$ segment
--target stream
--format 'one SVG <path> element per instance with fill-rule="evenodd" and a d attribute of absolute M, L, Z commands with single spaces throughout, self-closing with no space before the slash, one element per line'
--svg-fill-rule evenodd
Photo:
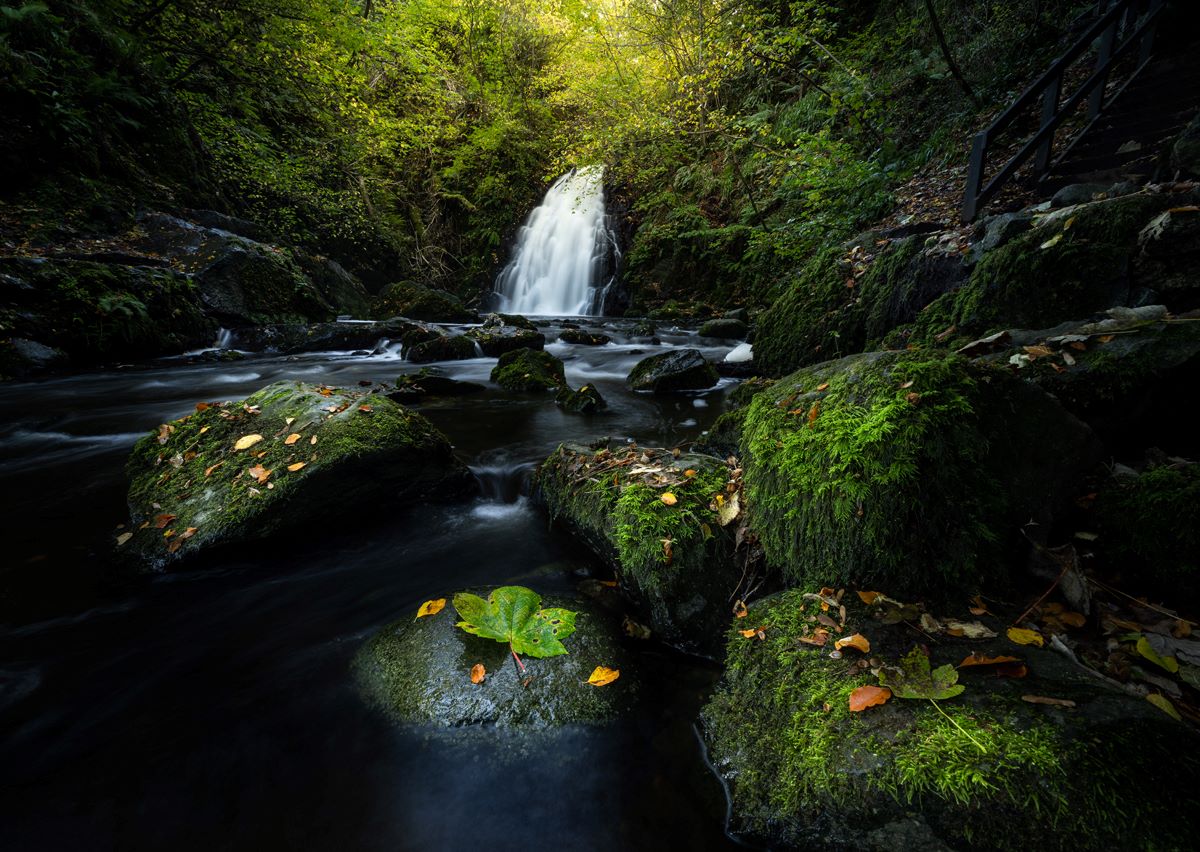
<path fill-rule="evenodd" d="M 508 394 L 487 382 L 494 358 L 434 364 L 452 378 L 489 384 L 485 394 L 431 401 L 415 407 L 446 434 L 480 481 L 479 497 L 460 504 L 387 506 L 354 524 L 304 529 L 266 551 L 210 558 L 177 573 L 127 576 L 104 570 L 113 530 L 126 519 L 124 461 L 133 442 L 159 424 L 191 412 L 196 402 L 241 398 L 281 378 L 349 388 L 418 370 L 385 345 L 372 355 L 332 351 L 291 356 L 250 354 L 235 363 L 175 360 L 0 386 L 0 491 L 4 496 L 4 553 L 0 569 L 0 823 L 3 849 L 524 849 L 563 845 L 573 850 L 722 849 L 736 845 L 724 835 L 725 800 L 719 781 L 708 771 L 694 726 L 701 705 L 718 677 L 715 665 L 645 642 L 638 657 L 646 689 L 635 713 L 608 725 L 539 732 L 485 728 L 430 730 L 399 727 L 363 703 L 351 679 L 350 660 L 367 636 L 431 599 L 471 585 L 526 584 L 542 592 L 572 592 L 580 578 L 609 575 L 587 550 L 554 528 L 526 495 L 529 473 L 561 442 L 609 437 L 668 447 L 693 439 L 720 414 L 730 379 L 708 392 L 657 398 L 630 393 L 623 379 L 638 359 L 673 347 L 694 346 L 718 361 L 733 347 L 705 345 L 690 331 L 662 327 L 659 346 L 632 341 L 628 321 L 582 320 L 614 341 L 602 347 L 558 343 L 559 325 L 541 319 L 547 350 L 564 360 L 570 385 L 596 384 L 610 408 L 589 417 L 561 412 L 547 396 Z"/>

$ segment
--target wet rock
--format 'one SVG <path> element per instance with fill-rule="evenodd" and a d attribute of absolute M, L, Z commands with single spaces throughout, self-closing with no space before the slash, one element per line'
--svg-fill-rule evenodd
<path fill-rule="evenodd" d="M 490 313 L 484 320 L 482 324 L 483 328 L 491 328 L 511 326 L 531 331 L 537 331 L 537 325 L 530 319 L 522 315 L 502 313 Z"/>
<path fill-rule="evenodd" d="M 581 329 L 566 329 L 559 336 L 560 341 L 576 345 L 599 346 L 604 345 L 610 342 L 611 338 L 604 334 L 600 333 L 589 332 Z"/>
<path fill-rule="evenodd" d="M 381 341 L 399 341 L 408 347 L 443 336 L 444 332 L 439 327 L 400 318 L 377 322 L 342 322 L 307 324 L 281 324 L 232 329 L 233 343 L 237 348 L 255 352 L 270 351 L 292 354 L 303 352 L 334 350 L 374 350 Z"/>
<path fill-rule="evenodd" d="M 476 341 L 465 335 L 442 334 L 405 348 L 405 358 L 414 363 L 426 363 L 438 361 L 461 360 L 477 357 L 479 353 L 476 348 Z"/>
<path fill-rule="evenodd" d="M 523 392 L 557 391 L 566 387 L 563 362 L 547 352 L 528 349 L 518 349 L 506 353 L 500 357 L 497 365 L 490 374 L 491 380 L 507 390 Z"/>
<path fill-rule="evenodd" d="M 679 391 L 708 389 L 718 383 L 719 376 L 713 366 L 707 362 L 697 349 L 681 349 L 653 355 L 638 362 L 627 377 L 627 382 L 632 389 L 664 393 Z"/>
<path fill-rule="evenodd" d="M 1096 200 L 1098 196 L 1106 196 L 1112 185 L 1107 183 L 1082 183 L 1065 186 L 1056 192 L 1051 199 L 1051 208 L 1055 209 L 1063 207 L 1089 203 Z"/>
<path fill-rule="evenodd" d="M 646 319 L 636 322 L 631 331 L 631 335 L 642 337 L 653 337 L 657 331 L 656 325 L 652 320 Z"/>
<path fill-rule="evenodd" d="M 11 377 L 21 377 L 34 373 L 64 367 L 69 363 L 69 356 L 62 350 L 42 344 L 36 341 L 20 338 L 12 338 L 0 342 L 0 376 Z"/>
<path fill-rule="evenodd" d="M 1004 582 L 1009 578 L 994 573 L 1026 552 L 1020 530 L 1032 518 L 1048 528 L 1055 510 L 1072 496 L 1070 486 L 1099 459 L 1100 447 L 1091 431 L 1045 392 L 1011 375 L 1007 369 L 973 364 L 964 358 L 935 351 L 865 353 L 801 369 L 756 395 L 745 414 L 741 444 L 747 501 L 769 563 L 781 568 L 791 584 L 851 584 L 906 593 L 955 594 L 989 577 Z"/>
<path fill-rule="evenodd" d="M 491 357 L 499 357 L 505 353 L 519 349 L 530 349 L 539 350 L 544 347 L 545 337 L 532 323 L 523 317 L 512 315 L 491 314 L 481 327 L 468 330 L 465 335 L 478 343 L 484 355 Z"/>
<path fill-rule="evenodd" d="M 989 217 L 984 224 L 984 234 L 971 248 L 972 262 L 977 262 L 984 255 L 1000 247 L 1031 228 L 1033 223 L 1033 215 L 1026 212 L 1010 212 Z"/>
<path fill-rule="evenodd" d="M 586 384 L 575 390 L 565 387 L 557 393 L 555 401 L 560 408 L 576 413 L 590 413 L 601 410 L 608 406 L 594 385 Z"/>
<path fill-rule="evenodd" d="M 701 325 L 698 331 L 699 336 L 724 339 L 739 340 L 745 339 L 748 333 L 748 328 L 744 320 L 729 318 L 722 318 L 710 320 Z"/>
<path fill-rule="evenodd" d="M 458 619 L 449 594 L 445 608 L 438 614 L 417 619 L 407 615 L 369 639 L 354 661 L 358 681 L 367 698 L 397 721 L 448 726 L 487 724 L 539 727 L 601 722 L 614 718 L 631 705 L 637 694 L 637 680 L 628 655 L 619 642 L 619 627 L 609 614 L 583 599 L 549 595 L 542 598 L 541 607 L 563 607 L 576 611 L 575 632 L 562 640 L 569 653 L 545 658 L 522 657 L 525 673 L 518 671 L 506 644 L 469 634 L 455 626 Z M 586 682 L 597 665 L 621 670 L 619 679 L 603 687 L 593 687 Z M 471 683 L 470 670 L 481 663 L 488 674 L 480 684 Z M 474 589 L 469 591 L 486 598 L 491 589 Z"/>
<path fill-rule="evenodd" d="M 1171 148 L 1169 158 L 1169 165 L 1173 174 L 1177 173 L 1182 179 L 1200 179 L 1200 113 L 1198 113 L 1174 141 Z"/>
<path fill-rule="evenodd" d="M 748 311 L 744 308 L 738 308 L 726 312 L 722 315 L 724 319 L 730 319 L 739 321 L 745 324 L 749 324 L 750 319 Z"/>
<path fill-rule="evenodd" d="M 1177 209 L 1165 211 L 1152 219 L 1140 233 L 1137 240 L 1140 250 L 1133 263 L 1133 275 L 1136 282 L 1159 296 L 1159 301 L 1178 311 L 1200 307 L 1200 210 Z"/>
<path fill-rule="evenodd" d="M 762 628 L 764 640 L 728 631 L 724 681 L 701 714 L 710 757 L 730 789 L 733 831 L 772 848 L 863 849 L 865 836 L 894 835 L 900 822 L 918 820 L 901 835 L 923 837 L 919 848 L 1011 850 L 1187 847 L 1196 830 L 1197 814 L 1175 808 L 1156 785 L 1130 785 L 1127 779 L 1171 767 L 1173 792 L 1191 799 L 1200 787 L 1200 764 L 1190 757 L 1198 746 L 1196 734 L 1140 698 L 1108 688 L 1105 682 L 1057 652 L 1006 642 L 1000 619 L 983 619 L 1001 638 L 979 641 L 943 636 L 930 645 L 932 666 L 957 665 L 970 653 L 1019 655 L 1029 671 L 1024 679 L 1003 678 L 978 667 L 958 670 L 962 694 L 937 702 L 897 698 L 857 714 L 849 711 L 849 694 L 858 686 L 879 684 L 875 676 L 857 664 L 863 655 L 848 648 L 835 660 L 826 649 L 797 641 L 811 634 L 820 606 L 797 589 L 752 604 L 744 624 Z M 897 665 L 919 639 L 904 624 L 883 625 L 848 590 L 846 623 L 837 635 L 863 634 L 882 665 Z M 1027 703 L 1022 694 L 1072 700 L 1070 708 Z M 1039 807 L 1029 807 L 1031 791 L 1054 790 L 1051 797 L 1038 796 Z M 1110 819 L 1113 807 L 1121 808 L 1120 819 Z"/>
<path fill-rule="evenodd" d="M 589 448 L 565 443 L 542 464 L 536 476 L 536 495 L 546 506 L 552 518 L 581 539 L 598 556 L 615 569 L 623 590 L 637 600 L 646 622 L 660 639 L 691 650 L 713 652 L 727 620 L 731 596 L 741 577 L 741 568 L 734 560 L 733 523 L 723 527 L 712 495 L 724 493 L 732 473 L 721 459 L 689 452 L 677 457 L 667 450 Z M 670 506 L 661 497 L 669 492 L 676 500 Z"/>
<path fill-rule="evenodd" d="M 428 397 L 452 397 L 469 395 L 485 391 L 486 387 L 478 383 L 456 380 L 439 374 L 428 368 L 423 368 L 418 373 L 403 374 L 397 378 L 394 391 L 387 395 L 395 401 L 403 403 L 422 399 Z"/>
<path fill-rule="evenodd" d="M 467 307 L 454 295 L 444 291 L 430 288 L 414 282 L 403 281 L 391 284 L 384 288 L 375 299 L 372 310 L 373 316 L 383 319 L 398 316 L 425 321 L 447 323 L 469 323 L 478 321 L 478 315 Z"/>
<path fill-rule="evenodd" d="M 473 486 L 469 470 L 454 457 L 450 443 L 429 422 L 379 394 L 322 388 L 297 382 L 277 382 L 239 403 L 200 404 L 192 415 L 162 426 L 136 443 L 126 467 L 129 478 L 130 538 L 118 541 L 118 552 L 144 567 L 160 569 L 211 548 L 259 540 L 318 521 L 323 524 L 386 498 L 403 507 L 407 502 L 466 494 Z"/>

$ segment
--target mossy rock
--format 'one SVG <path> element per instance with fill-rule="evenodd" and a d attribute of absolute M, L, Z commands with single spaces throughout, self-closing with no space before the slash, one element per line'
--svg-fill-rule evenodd
<path fill-rule="evenodd" d="M 576 345 L 598 346 L 605 345 L 612 340 L 608 336 L 600 333 L 595 333 L 575 328 L 564 329 L 559 337 L 559 341 Z"/>
<path fill-rule="evenodd" d="M 464 495 L 473 486 L 470 472 L 453 454 L 449 441 L 425 419 L 380 395 L 317 387 L 297 382 L 277 382 L 238 403 L 201 403 L 193 414 L 160 427 L 136 443 L 127 464 L 131 536 L 117 550 L 147 568 L 161 568 L 214 547 L 264 539 L 283 530 L 299 528 L 390 499 L 399 507 L 410 501 Z M 244 450 L 235 449 L 238 441 L 254 434 L 262 437 Z M 287 443 L 293 433 L 301 437 Z"/>
<path fill-rule="evenodd" d="M 969 589 L 990 573 L 995 579 L 1020 542 L 1019 529 L 1033 517 L 1048 524 L 1056 506 L 1069 496 L 1069 485 L 1096 461 L 1100 448 L 1088 429 L 1049 395 L 1003 371 L 974 365 L 956 355 L 916 352 L 863 354 L 799 370 L 753 398 L 743 425 L 742 458 L 751 523 L 760 536 L 767 558 L 793 583 L 839 583 L 873 585 L 898 592 L 945 593 Z"/>
<path fill-rule="evenodd" d="M 504 313 L 492 313 L 487 315 L 481 325 L 486 328 L 493 328 L 510 326 L 530 331 L 538 331 L 537 325 L 533 321 L 526 317 L 521 315 Z"/>
<path fill-rule="evenodd" d="M 500 357 L 497 365 L 490 374 L 491 380 L 507 390 L 521 392 L 556 391 L 567 387 L 562 361 L 549 353 L 527 349 L 518 349 L 506 353 Z"/>
<path fill-rule="evenodd" d="M 627 383 L 634 390 L 662 393 L 707 389 L 717 384 L 720 378 L 714 367 L 695 348 L 670 351 L 647 357 L 636 364 L 627 377 Z"/>
<path fill-rule="evenodd" d="M 416 373 L 401 374 L 395 381 L 395 390 L 388 394 L 389 398 L 402 403 L 419 400 L 428 397 L 453 397 L 469 395 L 486 391 L 486 386 L 477 383 L 457 380 L 436 373 L 430 368 L 423 368 Z"/>
<path fill-rule="evenodd" d="M 428 363 L 438 361 L 463 360 L 477 357 L 476 341 L 465 335 L 455 335 L 443 334 L 423 341 L 405 349 L 405 358 L 412 363 Z"/>
<path fill-rule="evenodd" d="M 677 458 L 669 451 L 638 448 L 599 449 L 563 444 L 541 466 L 536 477 L 536 492 L 553 519 L 578 536 L 590 549 L 614 568 L 623 589 L 639 603 L 652 630 L 663 640 L 688 649 L 713 652 L 729 611 L 730 597 L 742 574 L 734 563 L 732 526 L 722 528 L 714 502 L 716 495 L 725 493 L 731 474 L 726 464 L 716 457 L 684 453 Z M 666 492 L 676 498 L 669 504 L 662 499 Z"/>
<path fill-rule="evenodd" d="M 734 318 L 718 318 L 706 322 L 700 326 L 697 334 L 701 337 L 706 337 L 723 339 L 742 340 L 746 338 L 749 330 L 745 321 Z"/>
<path fill-rule="evenodd" d="M 398 722 L 452 726 L 487 724 L 539 727 L 601 722 L 617 717 L 633 703 L 639 689 L 629 655 L 619 642 L 619 628 L 608 613 L 585 600 L 549 595 L 542 599 L 541 607 L 563 607 L 576 611 L 575 632 L 562 640 L 569 653 L 545 658 L 522 657 L 526 672 L 519 672 L 506 644 L 472 635 L 455 626 L 458 618 L 448 594 L 445 608 L 435 615 L 418 618 L 408 615 L 380 631 L 367 641 L 356 657 L 355 670 L 360 687 L 370 701 Z M 601 688 L 587 684 L 588 677 L 598 665 L 620 670 L 619 679 Z M 483 664 L 487 675 L 480 684 L 471 683 L 470 672 L 475 664 Z M 470 592 L 486 598 L 491 589 L 474 589 Z"/>
<path fill-rule="evenodd" d="M 589 384 L 581 386 L 577 391 L 566 387 L 559 391 L 555 398 L 556 405 L 565 410 L 576 413 L 592 413 L 606 408 L 607 404 L 595 386 Z"/>
<path fill-rule="evenodd" d="M 1192 847 L 1198 822 L 1195 810 L 1176 806 L 1200 793 L 1200 764 L 1197 735 L 1144 700 L 1113 690 L 1055 652 L 995 640 L 979 641 L 941 637 L 932 647 L 931 666 L 956 665 L 969 654 L 1019 653 L 1029 670 L 1026 679 L 997 678 L 984 670 L 960 669 L 961 695 L 937 702 L 897 698 L 855 714 L 849 711 L 849 695 L 858 686 L 878 684 L 855 650 L 845 649 L 840 660 L 798 639 L 812 633 L 819 605 L 795 590 L 756 602 L 743 622 L 762 629 L 764 640 L 728 631 L 724 680 L 702 713 L 703 725 L 713 763 L 730 788 L 733 830 L 775 848 L 860 850 L 866 836 L 915 819 L 926 836 L 923 848 L 1006 850 L 1186 849 Z M 850 592 L 845 634 L 862 633 L 871 643 L 871 656 L 894 666 L 914 645 L 914 633 L 903 624 L 885 625 L 873 619 Z M 1025 693 L 1074 700 L 1070 709 L 1023 702 Z M 1168 770 L 1169 789 L 1156 782 Z M 990 624 L 1003 635 L 1003 623 Z"/>
<path fill-rule="evenodd" d="M 516 325 L 502 324 L 486 325 L 466 331 L 466 336 L 477 343 L 485 356 L 498 357 L 508 352 L 520 349 L 540 350 L 544 347 L 545 337 L 541 332 Z"/>
<path fill-rule="evenodd" d="M 1170 463 L 1165 462 L 1136 475 L 1111 476 L 1098 493 L 1092 510 L 1099 538 L 1095 546 L 1104 554 L 1110 570 L 1119 571 L 1126 587 L 1137 589 L 1139 593 L 1162 595 L 1174 606 L 1190 612 L 1195 606 L 1200 588 L 1200 464 L 1180 462 Z"/>
<path fill-rule="evenodd" d="M 411 319 L 449 323 L 478 321 L 478 315 L 467 307 L 453 294 L 408 281 L 392 283 L 384 288 L 375 299 L 372 309 L 373 316 L 380 319 L 401 316 Z"/>

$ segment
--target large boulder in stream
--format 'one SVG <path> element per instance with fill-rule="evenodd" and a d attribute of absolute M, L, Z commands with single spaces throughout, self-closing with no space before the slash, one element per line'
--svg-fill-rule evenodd
<path fill-rule="evenodd" d="M 638 362 L 628 375 L 627 382 L 633 390 L 648 391 L 659 393 L 708 389 L 717 384 L 720 376 L 697 349 L 681 349 L 650 356 Z"/>
<path fill-rule="evenodd" d="M 438 361 L 461 360 L 477 357 L 476 342 L 465 335 L 454 335 L 442 333 L 404 349 L 406 359 L 414 363 L 428 363 Z"/>
<path fill-rule="evenodd" d="M 485 356 L 498 357 L 508 352 L 524 348 L 538 350 L 543 349 L 545 337 L 529 319 L 518 315 L 500 314 L 490 314 L 480 327 L 467 330 L 466 335 L 477 343 Z"/>
<path fill-rule="evenodd" d="M 707 653 L 715 650 L 729 612 L 731 598 L 742 576 L 742 567 L 734 562 L 735 522 L 740 513 L 737 474 L 724 460 L 705 455 L 632 447 L 594 449 L 564 443 L 541 466 L 536 475 L 536 493 L 554 519 L 578 537 L 615 570 L 622 589 L 636 601 L 653 632 L 670 644 Z"/>
<path fill-rule="evenodd" d="M 747 638 L 735 627 L 728 632 L 724 680 L 701 714 L 712 765 L 727 783 L 731 805 L 731 831 L 770 848 L 841 850 L 1089 850 L 1193 848 L 1199 819 L 1190 805 L 1200 790 L 1200 736 L 1143 698 L 1119 689 L 1064 653 L 1010 642 L 1003 636 L 1007 619 L 985 617 L 982 624 L 1000 635 L 977 640 L 938 634 L 927 663 L 918 644 L 925 638 L 881 607 L 872 613 L 851 590 L 844 594 L 845 617 L 833 606 L 825 613 L 814 586 L 811 594 L 799 588 L 752 604 L 743 623 L 760 631 Z M 913 694 L 851 713 L 850 696 L 857 687 L 879 686 L 879 670 L 909 673 Z M 830 636 L 860 634 L 869 644 L 869 652 L 818 646 L 820 618 L 841 622 Z M 996 665 L 957 666 L 972 654 L 1020 659 L 1000 677 Z M 939 687 L 955 678 L 962 691 Z"/>
<path fill-rule="evenodd" d="M 408 615 L 375 634 L 361 649 L 355 661 L 357 680 L 370 701 L 399 722 L 454 726 L 485 724 L 540 727 L 600 722 L 614 717 L 631 704 L 637 692 L 637 682 L 619 638 L 619 627 L 608 612 L 583 600 L 550 595 L 541 599 L 541 608 L 563 607 L 575 612 L 574 632 L 560 640 L 567 653 L 543 658 L 522 655 L 523 672 L 519 670 L 506 643 L 474 635 L 456 626 L 461 616 L 450 601 L 437 613 L 418 618 Z M 590 686 L 588 678 L 598 666 L 619 670 L 618 679 L 604 686 Z M 475 665 L 482 665 L 486 673 L 481 683 L 473 683 L 471 673 Z M 486 598 L 492 589 L 472 589 L 471 593 Z"/>
<path fill-rule="evenodd" d="M 126 467 L 131 483 L 128 495 L 130 530 L 117 538 L 118 552 L 149 568 L 159 569 L 208 549 L 263 539 L 284 530 L 333 519 L 388 500 L 400 508 L 408 502 L 465 495 L 474 485 L 468 468 L 453 455 L 450 443 L 427 420 L 379 394 L 321 387 L 295 382 L 277 382 L 238 403 L 198 403 L 195 413 L 163 425 L 136 443 Z"/>
<path fill-rule="evenodd" d="M 521 392 L 557 391 L 567 387 L 565 377 L 563 361 L 544 351 L 523 348 L 507 352 L 500 357 L 496 366 L 490 374 L 491 380 L 507 390 Z"/>

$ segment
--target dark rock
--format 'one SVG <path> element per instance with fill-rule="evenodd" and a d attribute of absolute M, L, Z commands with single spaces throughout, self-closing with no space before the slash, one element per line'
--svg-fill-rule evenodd
<path fill-rule="evenodd" d="M 333 306 L 339 316 L 344 315 L 360 319 L 368 318 L 371 314 L 371 298 L 360 281 L 335 261 L 324 257 L 309 255 L 297 252 L 296 259 L 304 273 L 308 276 L 327 303 Z"/>
<path fill-rule="evenodd" d="M 0 376 L 13 377 L 21 377 L 32 373 L 64 367 L 69 363 L 69 356 L 63 350 L 47 346 L 36 341 L 20 338 L 12 338 L 0 342 Z"/>
<path fill-rule="evenodd" d="M 451 335 L 447 334 L 423 341 L 405 349 L 405 358 L 414 363 L 427 363 L 436 361 L 461 360 L 477 357 L 476 341 L 464 335 Z"/>
<path fill-rule="evenodd" d="M 1181 179 L 1200 179 L 1200 113 L 1198 113 L 1174 141 L 1169 154 L 1169 166 L 1173 174 L 1178 174 Z"/>
<path fill-rule="evenodd" d="M 297 382 L 280 382 L 264 388 L 240 404 L 208 405 L 186 418 L 159 427 L 135 444 L 128 463 L 131 538 L 118 542 L 118 551 L 144 567 L 161 569 L 181 559 L 218 546 L 242 544 L 317 522 L 325 526 L 339 515 L 357 511 L 383 497 L 396 504 L 465 494 L 474 486 L 470 471 L 455 457 L 448 441 L 428 421 L 378 394 L 338 390 L 331 392 Z M 236 449 L 238 441 L 254 434 L 262 438 L 244 449 Z M 302 436 L 290 444 L 285 441 L 289 433 Z"/>
<path fill-rule="evenodd" d="M 486 386 L 476 383 L 456 380 L 436 373 L 428 368 L 424 368 L 418 372 L 400 375 L 396 380 L 396 390 L 388 396 L 400 402 L 432 396 L 437 397 L 452 397 L 468 395 L 485 391 Z"/>
<path fill-rule="evenodd" d="M 634 336 L 647 337 L 651 337 L 655 335 L 657 330 L 656 325 L 652 320 L 644 319 L 637 322 L 633 327 L 631 332 Z"/>
<path fill-rule="evenodd" d="M 653 355 L 638 362 L 627 377 L 627 382 L 632 389 L 664 393 L 680 391 L 708 389 L 718 383 L 719 376 L 711 364 L 705 360 L 702 354 L 696 349 L 681 349 Z"/>
<path fill-rule="evenodd" d="M 723 527 L 718 512 L 712 508 L 713 494 L 724 493 L 731 474 L 723 460 L 689 452 L 675 458 L 669 450 L 624 449 L 594 449 L 568 444 L 560 446 L 541 466 L 536 477 L 536 493 L 554 519 L 580 538 L 593 552 L 616 570 L 622 588 L 636 600 L 655 634 L 669 643 L 693 650 L 713 652 L 728 619 L 730 597 L 741 578 L 742 567 L 734 561 L 733 523 Z M 677 502 L 668 506 L 661 498 L 669 491 Z M 665 550 L 663 540 L 671 540 L 671 551 Z M 688 478 L 685 470 L 697 471 Z"/>
<path fill-rule="evenodd" d="M 587 384 L 582 386 L 577 390 L 572 390 L 568 387 L 565 387 L 557 393 L 555 401 L 557 405 L 565 410 L 577 413 L 590 413 L 607 408 L 606 403 L 594 385 Z"/>
<path fill-rule="evenodd" d="M 1165 211 L 1152 219 L 1140 233 L 1138 239 L 1140 250 L 1133 263 L 1133 276 L 1136 283 L 1158 295 L 1161 302 L 1174 310 L 1179 311 L 1200 307 L 1200 211 L 1175 209 Z"/>
<path fill-rule="evenodd" d="M 1082 183 L 1064 186 L 1055 193 L 1051 199 L 1051 208 L 1054 209 L 1088 203 L 1095 201 L 1098 196 L 1107 196 L 1112 185 L 1108 183 Z"/>
<path fill-rule="evenodd" d="M 745 308 L 738 308 L 726 312 L 723 314 L 723 318 L 737 320 L 745 324 L 748 324 L 750 320 L 749 313 Z"/>
<path fill-rule="evenodd" d="M 487 724 L 539 727 L 602 722 L 616 717 L 633 703 L 639 687 L 629 657 L 619 642 L 619 629 L 612 616 L 584 600 L 550 595 L 542 598 L 542 608 L 563 607 L 576 611 L 575 632 L 561 640 L 569 653 L 545 658 L 522 657 L 525 673 L 518 672 L 506 644 L 470 634 L 455 626 L 457 619 L 451 602 L 439 614 L 415 619 L 407 615 L 367 640 L 354 662 L 357 679 L 368 699 L 397 721 L 448 726 Z M 600 665 L 620 670 L 620 678 L 603 688 L 586 683 L 593 670 Z M 480 684 L 471 683 L 470 672 L 475 664 L 483 664 L 487 674 Z M 474 589 L 469 591 L 486 598 L 490 589 Z"/>
<path fill-rule="evenodd" d="M 497 365 L 490 374 L 491 380 L 507 390 L 520 392 L 557 391 L 567 387 L 562 360 L 546 352 L 527 349 L 518 349 L 506 353 L 500 357 Z"/>
<path fill-rule="evenodd" d="M 984 235 L 971 248 L 971 259 L 973 263 L 981 259 L 983 255 L 1000 247 L 1031 228 L 1033 223 L 1033 215 L 1025 212 L 1011 212 L 989 217 L 984 224 Z"/>
<path fill-rule="evenodd" d="M 489 328 L 506 327 L 511 326 L 530 331 L 537 331 L 537 325 L 531 320 L 521 315 L 500 313 L 491 313 L 484 320 L 482 324 L 483 328 Z"/>
<path fill-rule="evenodd" d="M 567 343 L 579 345 L 598 346 L 605 345 L 612 340 L 606 334 L 589 332 L 579 329 L 566 329 L 559 335 L 559 340 Z"/>
<path fill-rule="evenodd" d="M 498 357 L 508 352 L 520 349 L 529 349 L 540 350 L 544 347 L 545 336 L 535 328 L 529 328 L 523 325 L 500 322 L 485 323 L 480 327 L 467 330 L 466 336 L 478 343 L 483 354 L 489 357 Z"/>
<path fill-rule="evenodd" d="M 698 330 L 699 336 L 725 339 L 742 340 L 747 336 L 748 328 L 745 321 L 739 319 L 724 318 L 706 321 Z"/>
<path fill-rule="evenodd" d="M 404 281 L 391 284 L 384 288 L 376 298 L 372 310 L 373 316 L 382 319 L 397 316 L 433 322 L 450 323 L 469 323 L 478 321 L 478 315 L 467 307 L 454 295 L 444 291 L 430 288 L 413 282 Z"/>

